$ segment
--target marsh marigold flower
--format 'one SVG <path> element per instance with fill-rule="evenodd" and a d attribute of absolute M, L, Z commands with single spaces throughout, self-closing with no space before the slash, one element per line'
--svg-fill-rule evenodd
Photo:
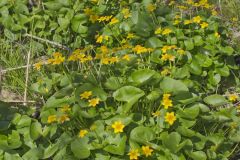
<path fill-rule="evenodd" d="M 34 68 L 39 71 L 41 68 L 41 66 L 44 64 L 41 62 L 37 62 L 39 63 L 34 64 Z"/>
<path fill-rule="evenodd" d="M 132 150 L 128 153 L 130 160 L 138 160 L 138 158 L 140 155 L 138 149 L 134 149 L 136 150 Z"/>
<path fill-rule="evenodd" d="M 167 112 L 165 117 L 165 121 L 169 123 L 171 126 L 176 120 L 176 115 L 175 117 L 174 112 L 169 112 L 171 113 Z"/>
<path fill-rule="evenodd" d="M 120 21 L 118 19 L 114 17 L 115 18 L 112 18 L 109 24 L 112 25 L 118 23 Z"/>
<path fill-rule="evenodd" d="M 132 50 L 138 54 L 144 53 L 149 51 L 148 50 L 148 49 L 140 45 L 136 45 Z"/>
<path fill-rule="evenodd" d="M 168 28 L 167 28 L 162 31 L 162 35 L 167 35 L 173 32 L 172 31 L 172 30 Z"/>
<path fill-rule="evenodd" d="M 62 112 L 66 112 L 71 111 L 71 109 L 69 105 L 64 105 L 61 109 Z"/>
<path fill-rule="evenodd" d="M 64 123 L 66 121 L 70 121 L 70 119 L 68 115 L 66 114 L 62 115 L 61 115 L 58 120 L 60 123 Z"/>
<path fill-rule="evenodd" d="M 216 38 L 220 38 L 220 34 L 217 32 L 215 32 L 214 35 Z"/>
<path fill-rule="evenodd" d="M 229 100 L 233 102 L 237 101 L 238 97 L 238 95 L 236 94 L 230 94 L 228 98 Z"/>
<path fill-rule="evenodd" d="M 197 17 L 193 17 L 192 21 L 195 23 L 200 23 L 201 21 L 202 20 L 200 16 L 195 16 Z"/>
<path fill-rule="evenodd" d="M 86 130 L 80 130 L 79 133 L 78 137 L 79 136 L 81 138 L 82 138 L 89 132 Z"/>
<path fill-rule="evenodd" d="M 96 107 L 97 103 L 98 105 L 100 100 L 99 98 L 94 98 L 88 101 L 89 102 L 89 106 Z"/>
<path fill-rule="evenodd" d="M 55 115 L 51 115 L 49 116 L 48 117 L 47 123 L 48 121 L 48 123 L 52 123 L 57 121 L 57 116 Z"/>
<path fill-rule="evenodd" d="M 184 25 L 187 25 L 192 23 L 192 20 L 184 20 Z"/>
<path fill-rule="evenodd" d="M 147 157 L 152 155 L 153 149 L 152 149 L 148 146 L 142 146 L 142 148 L 143 154 Z"/>
<path fill-rule="evenodd" d="M 111 127 L 114 129 L 114 133 L 119 133 L 123 132 L 124 127 L 125 127 L 123 123 L 121 121 L 117 121 L 113 123 Z"/>
<path fill-rule="evenodd" d="M 155 111 L 157 112 L 153 112 L 152 115 L 154 117 L 159 117 L 161 113 L 159 112 L 161 111 Z"/>
<path fill-rule="evenodd" d="M 199 25 L 201 25 L 201 29 L 202 27 L 203 29 L 208 27 L 208 23 L 204 22 Z"/>
<path fill-rule="evenodd" d="M 121 58 L 124 60 L 130 61 L 130 56 L 129 55 L 125 55 Z"/>
<path fill-rule="evenodd" d="M 161 28 L 157 28 L 154 33 L 155 34 L 161 34 L 162 30 Z"/>
<path fill-rule="evenodd" d="M 122 13 L 125 19 L 129 18 L 130 16 L 131 18 L 131 14 L 128 8 L 124 8 L 122 11 Z"/>
<path fill-rule="evenodd" d="M 156 5 L 152 4 L 150 4 L 147 6 L 147 10 L 150 12 L 154 12 L 152 11 L 156 10 Z"/>
<path fill-rule="evenodd" d="M 88 98 L 92 95 L 92 91 L 86 91 L 81 94 L 80 95 L 81 99 L 90 99 Z"/>

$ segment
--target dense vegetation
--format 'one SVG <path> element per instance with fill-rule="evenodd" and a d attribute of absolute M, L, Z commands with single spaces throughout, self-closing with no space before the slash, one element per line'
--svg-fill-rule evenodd
<path fill-rule="evenodd" d="M 18 0 L 13 1 L 2 0 L 0 6 L 2 34 L 9 43 L 16 45 L 20 41 L 25 47 L 18 52 L 32 51 L 32 58 L 39 58 L 35 64 L 33 74 L 30 78 L 32 84 L 29 88 L 31 97 L 35 99 L 41 107 L 39 116 L 31 116 L 32 110 L 25 108 L 13 108 L 6 103 L 0 102 L 0 159 L 10 160 L 14 159 L 33 160 L 44 159 L 63 160 L 86 159 L 109 160 L 141 159 L 182 160 L 188 159 L 199 160 L 226 160 L 232 158 L 239 150 L 240 117 L 239 92 L 239 65 L 236 60 L 240 54 L 235 33 L 238 22 L 238 17 L 228 20 L 221 17 L 217 5 L 210 4 L 207 0 L 193 1 L 155 1 L 149 0 L 137 1 L 131 0 L 127 1 L 81 0 L 51 0 L 43 2 L 39 1 L 33 2 Z M 34 35 L 64 45 L 51 47 L 49 43 L 42 43 L 34 39 Z M 2 45 L 3 51 L 1 56 L 6 55 L 6 51 L 15 49 L 10 46 Z"/>

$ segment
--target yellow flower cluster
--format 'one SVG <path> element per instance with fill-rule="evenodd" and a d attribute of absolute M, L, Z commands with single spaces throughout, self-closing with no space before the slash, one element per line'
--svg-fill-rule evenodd
<path fill-rule="evenodd" d="M 65 105 L 61 107 L 60 110 L 62 112 L 59 116 L 55 115 L 49 115 L 47 121 L 49 124 L 56 122 L 63 123 L 66 121 L 70 121 L 70 119 L 68 113 L 69 111 L 70 113 L 71 109 L 69 105 Z"/>
<path fill-rule="evenodd" d="M 56 51 L 53 55 L 53 58 L 49 59 L 48 60 L 48 64 L 56 65 L 60 64 L 64 62 L 65 58 L 61 53 L 57 52 Z"/>
<path fill-rule="evenodd" d="M 173 106 L 172 101 L 169 97 L 172 95 L 169 94 L 164 94 L 163 97 L 162 101 L 162 105 L 163 105 L 165 109 L 169 109 L 168 108 Z"/>
<path fill-rule="evenodd" d="M 140 155 L 140 153 L 138 149 L 133 149 L 128 153 L 130 160 L 138 160 L 138 158 Z M 149 147 L 151 146 L 142 146 L 141 150 L 142 149 L 143 156 L 144 155 L 147 157 L 151 156 L 153 151 L 154 150 Z"/>
<path fill-rule="evenodd" d="M 156 29 L 154 33 L 157 35 L 162 34 L 163 35 L 167 35 L 173 32 L 170 28 L 161 29 L 160 27 Z"/>
<path fill-rule="evenodd" d="M 68 57 L 68 61 L 80 61 L 82 63 L 89 61 L 91 61 L 93 59 L 92 56 L 88 55 L 87 57 L 84 52 L 86 51 L 84 50 L 76 49 L 78 50 L 76 50 Z"/>
<path fill-rule="evenodd" d="M 146 48 L 140 45 L 136 45 L 132 50 L 134 50 L 132 51 L 138 54 L 147 53 L 147 52 L 151 52 L 154 50 L 151 48 Z"/>
<path fill-rule="evenodd" d="M 169 97 L 172 95 L 170 94 L 164 94 L 163 96 L 162 103 L 161 103 L 164 107 L 164 109 L 168 109 L 168 108 L 173 106 L 172 101 Z M 174 112 L 167 112 L 164 118 L 165 118 L 165 121 L 171 125 L 176 121 L 176 115 L 175 117 Z"/>
<path fill-rule="evenodd" d="M 113 16 L 111 15 L 109 16 L 102 16 L 98 18 L 98 21 L 101 22 L 106 22 L 110 21 Z"/>
<path fill-rule="evenodd" d="M 122 11 L 123 17 L 126 19 L 132 16 L 131 15 L 131 14 L 128 8 L 124 8 Z"/>
<path fill-rule="evenodd" d="M 98 105 L 100 101 L 100 99 L 99 98 L 95 98 L 89 99 L 93 94 L 92 95 L 92 91 L 86 91 L 81 94 L 80 95 L 80 99 L 87 99 L 89 103 L 88 107 L 89 106 L 92 107 L 96 107 L 96 105 Z"/>
<path fill-rule="evenodd" d="M 236 94 L 230 94 L 228 97 L 229 101 L 234 102 L 238 100 L 239 96 Z"/>
<path fill-rule="evenodd" d="M 108 41 L 109 40 L 109 36 L 105 35 L 97 35 L 96 38 L 96 42 L 98 43 L 102 43 L 104 39 L 105 40 Z"/>

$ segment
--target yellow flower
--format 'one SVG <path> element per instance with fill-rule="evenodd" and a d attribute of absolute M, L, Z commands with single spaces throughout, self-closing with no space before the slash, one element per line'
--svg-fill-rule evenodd
<path fill-rule="evenodd" d="M 175 15 L 174 19 L 180 19 L 182 17 L 179 15 Z"/>
<path fill-rule="evenodd" d="M 86 91 L 81 94 L 80 95 L 81 99 L 90 99 L 88 98 L 92 95 L 92 91 Z"/>
<path fill-rule="evenodd" d="M 204 22 L 199 25 L 201 25 L 201 29 L 202 27 L 203 29 L 207 27 L 208 27 L 208 23 Z"/>
<path fill-rule="evenodd" d="M 234 102 L 238 100 L 238 95 L 236 94 L 230 94 L 228 98 L 230 101 Z"/>
<path fill-rule="evenodd" d="M 131 39 L 135 38 L 135 35 L 132 33 L 128 33 L 127 38 L 127 39 Z"/>
<path fill-rule="evenodd" d="M 220 34 L 217 32 L 215 32 L 214 35 L 216 38 L 220 38 Z"/>
<path fill-rule="evenodd" d="M 114 129 L 114 133 L 119 133 L 123 132 L 124 127 L 125 127 L 123 123 L 121 121 L 117 121 L 115 122 L 110 126 Z"/>
<path fill-rule="evenodd" d="M 101 61 L 102 64 L 109 64 L 110 62 L 109 63 L 109 58 L 107 56 L 106 58 L 102 58 Z"/>
<path fill-rule="evenodd" d="M 109 57 L 109 62 L 112 64 L 118 62 L 119 60 L 119 58 L 117 57 L 111 57 L 110 59 Z"/>
<path fill-rule="evenodd" d="M 212 15 L 215 16 L 219 13 L 214 9 L 212 10 L 211 11 Z"/>
<path fill-rule="evenodd" d="M 150 12 L 154 12 L 152 11 L 156 10 L 156 5 L 152 4 L 150 4 L 147 6 L 147 10 Z"/>
<path fill-rule="evenodd" d="M 142 148 L 143 154 L 147 157 L 152 155 L 153 149 L 152 149 L 148 146 L 142 146 Z"/>
<path fill-rule="evenodd" d="M 173 32 L 172 31 L 172 30 L 168 28 L 167 28 L 162 31 L 162 35 L 167 35 Z"/>
<path fill-rule="evenodd" d="M 58 121 L 61 123 L 64 123 L 66 121 L 70 121 L 70 119 L 68 115 L 65 114 L 60 116 Z"/>
<path fill-rule="evenodd" d="M 89 132 L 86 130 L 80 130 L 79 135 L 80 138 L 82 138 Z"/>
<path fill-rule="evenodd" d="M 100 50 L 103 54 L 105 54 L 109 53 L 109 51 L 107 47 L 106 46 L 102 46 L 101 45 Z"/>
<path fill-rule="evenodd" d="M 161 72 L 162 73 L 160 74 L 165 76 L 169 74 L 170 72 L 168 68 L 164 68 Z"/>
<path fill-rule="evenodd" d="M 97 103 L 98 105 L 100 100 L 99 98 L 94 98 L 88 101 L 89 102 L 89 106 L 96 107 Z"/>
<path fill-rule="evenodd" d="M 134 149 L 136 150 L 132 150 L 128 153 L 130 160 L 138 160 L 138 158 L 140 155 L 138 149 Z"/>
<path fill-rule="evenodd" d="M 121 58 L 124 60 L 130 61 L 130 56 L 129 55 L 125 55 Z"/>
<path fill-rule="evenodd" d="M 44 64 L 41 62 L 37 62 L 39 63 L 34 64 L 34 68 L 39 71 L 41 68 L 41 66 Z"/>
<path fill-rule="evenodd" d="M 112 18 L 109 24 L 112 25 L 118 23 L 120 21 L 118 19 L 114 17 L 115 18 Z"/>
<path fill-rule="evenodd" d="M 238 18 L 237 17 L 233 17 L 232 20 L 233 22 L 237 22 L 238 20 Z"/>
<path fill-rule="evenodd" d="M 149 51 L 148 50 L 148 49 L 140 45 L 136 45 L 132 50 L 138 54 L 144 53 Z"/>
<path fill-rule="evenodd" d="M 196 23 L 200 23 L 202 19 L 201 18 L 200 16 L 195 16 L 197 17 L 193 17 L 193 22 Z"/>
<path fill-rule="evenodd" d="M 152 115 L 153 117 L 157 117 L 160 116 L 161 112 L 160 114 L 160 111 L 155 111 L 157 112 L 153 112 Z"/>
<path fill-rule="evenodd" d="M 86 15 L 90 15 L 94 13 L 93 12 L 92 9 L 88 8 L 87 8 L 83 10 Z"/>
<path fill-rule="evenodd" d="M 69 105 L 65 105 L 61 108 L 61 112 L 66 112 L 71 111 L 71 109 Z"/>
<path fill-rule="evenodd" d="M 49 116 L 48 117 L 47 123 L 48 121 L 48 123 L 52 123 L 57 121 L 57 119 L 56 115 L 51 115 Z"/>
<path fill-rule="evenodd" d="M 162 104 L 163 105 L 165 109 L 169 109 L 168 108 L 173 106 L 172 101 L 173 100 L 167 99 L 163 99 Z"/>
<path fill-rule="evenodd" d="M 55 52 L 54 54 L 53 52 L 53 56 L 54 58 L 61 57 L 63 55 L 59 52 Z"/>
<path fill-rule="evenodd" d="M 122 11 L 122 15 L 123 14 L 125 19 L 129 18 L 130 16 L 131 18 L 131 14 L 128 8 L 124 8 Z"/>
<path fill-rule="evenodd" d="M 90 15 L 89 20 L 93 23 L 94 23 L 98 20 L 99 16 L 97 15 Z"/>
<path fill-rule="evenodd" d="M 172 24 L 177 25 L 181 22 L 178 20 L 174 20 L 174 23 Z"/>
<path fill-rule="evenodd" d="M 192 20 L 185 20 L 184 23 L 184 25 L 187 25 L 192 23 Z"/>
<path fill-rule="evenodd" d="M 185 54 L 185 51 L 182 49 L 178 49 L 177 52 L 178 54 L 183 55 Z"/>
<path fill-rule="evenodd" d="M 175 60 L 175 56 L 174 56 L 170 54 L 163 54 L 161 58 L 162 61 L 167 61 L 165 60 L 174 61 Z"/>
<path fill-rule="evenodd" d="M 176 120 L 176 115 L 175 117 L 174 112 L 169 112 L 171 113 L 167 112 L 165 117 L 165 121 L 169 123 L 171 126 Z"/>
<path fill-rule="evenodd" d="M 102 43 L 103 39 L 103 38 L 102 34 L 101 36 L 98 36 L 96 42 L 98 43 Z"/>
<path fill-rule="evenodd" d="M 168 98 L 172 95 L 167 93 L 166 93 L 164 94 L 163 95 L 163 99 L 170 99 Z"/>
<path fill-rule="evenodd" d="M 157 28 L 154 33 L 157 34 L 161 34 L 162 30 L 161 28 Z"/>

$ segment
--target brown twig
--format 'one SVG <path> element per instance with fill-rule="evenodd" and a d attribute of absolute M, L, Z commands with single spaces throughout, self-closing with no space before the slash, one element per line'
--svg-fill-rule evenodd
<path fill-rule="evenodd" d="M 25 34 L 24 36 L 26 37 L 30 37 L 30 38 L 45 42 L 60 48 L 65 50 L 69 50 L 69 48 L 68 47 L 56 42 L 55 42 L 45 39 L 29 34 Z"/>

